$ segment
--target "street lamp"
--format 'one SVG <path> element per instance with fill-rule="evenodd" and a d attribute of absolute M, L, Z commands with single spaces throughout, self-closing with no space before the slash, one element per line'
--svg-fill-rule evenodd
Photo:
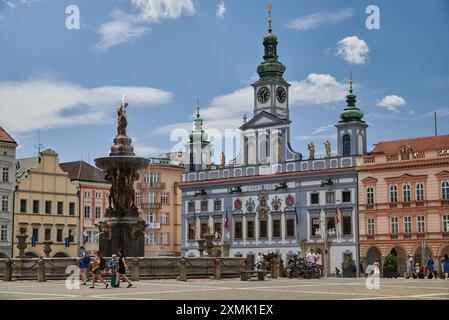
<path fill-rule="evenodd" d="M 320 228 L 315 229 L 315 236 L 318 236 L 324 244 L 325 252 L 324 251 L 325 257 L 325 267 L 324 269 L 325 273 L 325 277 L 329 277 L 330 271 L 330 251 L 328 248 L 328 237 L 335 236 L 336 232 L 335 228 L 331 228 L 327 230 L 326 231 L 326 226 L 325 215 L 324 211 L 321 211 L 320 220 Z"/>

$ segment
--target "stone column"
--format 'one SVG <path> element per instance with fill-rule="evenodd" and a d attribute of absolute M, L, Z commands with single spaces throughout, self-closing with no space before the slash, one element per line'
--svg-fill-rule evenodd
<path fill-rule="evenodd" d="M 133 281 L 139 281 L 140 279 L 140 262 L 138 258 L 137 257 L 132 260 L 132 266 L 131 277 Z"/>
<path fill-rule="evenodd" d="M 285 213 L 282 213 L 281 216 L 281 230 L 282 244 L 284 244 L 286 240 L 286 222 Z"/>
<path fill-rule="evenodd" d="M 177 280 L 182 281 L 187 281 L 187 269 L 186 264 L 187 262 L 185 258 L 183 256 L 180 261 L 180 274 Z"/>
<path fill-rule="evenodd" d="M 220 259 L 214 259 L 214 279 L 217 280 L 221 280 L 221 268 Z"/>
<path fill-rule="evenodd" d="M 44 282 L 46 281 L 45 276 L 45 262 L 43 258 L 39 258 L 37 265 L 37 281 L 40 282 Z"/>
<path fill-rule="evenodd" d="M 13 263 L 11 259 L 7 259 L 9 260 L 6 260 L 5 265 L 4 281 L 12 281 L 13 265 Z"/>

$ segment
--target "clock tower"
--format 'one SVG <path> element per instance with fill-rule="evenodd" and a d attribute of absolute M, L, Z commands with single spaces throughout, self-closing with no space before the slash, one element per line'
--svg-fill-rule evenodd
<path fill-rule="evenodd" d="M 278 41 L 278 37 L 272 33 L 272 26 L 271 9 L 270 7 L 268 22 L 269 26 L 268 33 L 263 37 L 264 52 L 263 61 L 257 68 L 257 72 L 259 76 L 259 80 L 252 84 L 254 91 L 254 116 L 263 111 L 267 112 L 279 118 L 287 120 L 289 119 L 288 99 L 288 92 L 290 84 L 284 80 L 283 75 L 286 69 L 286 68 L 282 63 L 278 61 L 277 49 Z"/>

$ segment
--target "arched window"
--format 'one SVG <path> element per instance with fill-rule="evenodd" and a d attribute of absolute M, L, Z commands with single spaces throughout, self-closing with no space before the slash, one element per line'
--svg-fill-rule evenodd
<path fill-rule="evenodd" d="M 351 147 L 350 136 L 349 134 L 345 134 L 343 137 L 342 143 L 343 145 L 343 156 L 350 156 L 351 154 Z"/>
<path fill-rule="evenodd" d="M 411 196 L 410 185 L 408 184 L 404 184 L 403 187 L 403 202 L 410 202 L 411 200 Z"/>
<path fill-rule="evenodd" d="M 424 187 L 423 183 L 418 183 L 416 186 L 416 201 L 419 202 L 423 202 L 424 200 Z"/>
<path fill-rule="evenodd" d="M 398 199 L 398 190 L 396 185 L 391 185 L 390 190 L 390 202 L 392 203 L 396 203 Z"/>
<path fill-rule="evenodd" d="M 374 191 L 373 187 L 368 187 L 366 191 L 366 198 L 367 204 L 374 204 Z"/>
<path fill-rule="evenodd" d="M 449 181 L 444 181 L 442 184 L 442 199 L 445 200 L 449 200 Z"/>

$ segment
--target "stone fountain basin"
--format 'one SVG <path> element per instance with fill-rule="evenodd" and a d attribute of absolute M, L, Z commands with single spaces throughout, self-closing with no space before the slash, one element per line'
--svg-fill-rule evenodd
<path fill-rule="evenodd" d="M 119 168 L 132 168 L 136 170 L 146 168 L 149 164 L 149 160 L 145 158 L 138 157 L 132 156 L 111 156 L 105 157 L 95 159 L 95 163 L 97 167 L 105 171 L 112 169 Z"/>

